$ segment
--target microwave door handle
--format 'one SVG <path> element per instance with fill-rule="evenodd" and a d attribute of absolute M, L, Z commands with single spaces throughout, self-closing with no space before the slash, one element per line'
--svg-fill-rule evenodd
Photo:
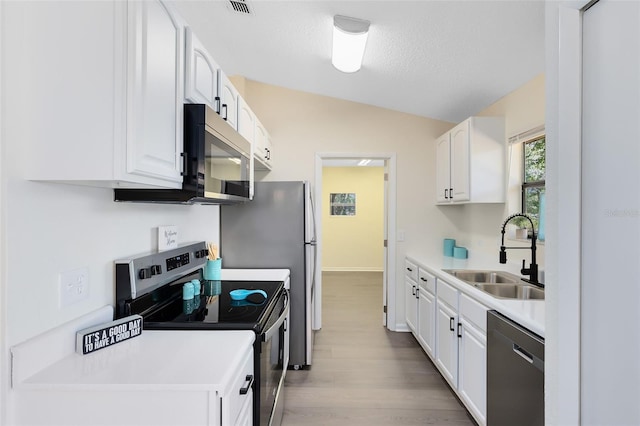
<path fill-rule="evenodd" d="M 285 290 L 286 303 L 282 313 L 276 322 L 265 332 L 263 334 L 262 340 L 266 342 L 272 338 L 276 333 L 278 333 L 281 326 L 289 314 L 290 306 L 290 299 L 288 290 Z"/>

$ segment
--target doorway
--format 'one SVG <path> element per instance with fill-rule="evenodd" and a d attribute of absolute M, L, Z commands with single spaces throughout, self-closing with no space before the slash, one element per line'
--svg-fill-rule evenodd
<path fill-rule="evenodd" d="M 384 195 L 383 232 L 383 237 L 380 243 L 383 247 L 383 290 L 382 305 L 380 309 L 383 325 L 391 331 L 396 331 L 396 294 L 395 274 L 396 268 L 395 225 L 396 209 L 396 161 L 395 154 L 341 153 L 317 153 L 315 164 L 315 189 L 316 211 L 320 212 L 330 207 L 326 204 L 330 201 L 323 199 L 323 168 L 328 165 L 344 164 L 344 166 L 355 166 L 359 163 L 369 161 L 384 167 L 384 181 L 381 189 Z M 318 254 L 318 265 L 322 265 L 322 214 L 317 213 Z M 316 300 L 321 300 L 322 294 L 321 276 L 323 268 L 317 268 L 316 275 Z M 315 329 L 321 328 L 321 309 L 316 309 Z"/>

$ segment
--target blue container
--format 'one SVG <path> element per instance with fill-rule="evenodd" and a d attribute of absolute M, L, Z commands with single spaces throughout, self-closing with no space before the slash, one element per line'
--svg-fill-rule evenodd
<path fill-rule="evenodd" d="M 457 246 L 453 248 L 453 257 L 459 259 L 466 259 L 468 256 L 468 250 L 464 247 L 457 247 Z"/>
<path fill-rule="evenodd" d="M 454 255 L 455 240 L 453 239 L 444 239 L 443 252 L 444 256 L 453 257 Z"/>
<path fill-rule="evenodd" d="M 203 270 L 203 276 L 205 280 L 209 280 L 218 281 L 221 279 L 221 263 L 222 259 L 220 258 L 214 260 L 207 260 Z"/>
<path fill-rule="evenodd" d="M 185 300 L 190 300 L 194 298 L 194 286 L 192 282 L 188 282 L 183 285 L 183 290 L 182 299 Z"/>

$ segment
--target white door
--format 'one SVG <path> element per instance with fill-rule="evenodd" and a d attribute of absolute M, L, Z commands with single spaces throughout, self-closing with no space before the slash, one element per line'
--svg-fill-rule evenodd
<path fill-rule="evenodd" d="M 436 192 L 437 202 L 450 202 L 451 180 L 451 171 L 450 132 L 440 137 L 436 142 Z"/>
<path fill-rule="evenodd" d="M 468 201 L 470 198 L 470 118 L 455 127 L 451 132 L 451 178 L 452 194 L 450 194 L 453 202 Z"/>
<path fill-rule="evenodd" d="M 582 26 L 582 165 L 581 218 L 582 222 L 581 359 L 581 420 L 583 424 L 640 425 L 640 279 L 640 167 L 640 2 L 600 0 L 584 12 Z"/>
<path fill-rule="evenodd" d="M 443 375 L 455 389 L 457 388 L 458 370 L 458 339 L 456 330 L 458 319 L 457 313 L 439 300 L 437 303 L 437 321 L 436 319 L 437 329 L 436 335 L 437 341 L 437 355 L 436 362 L 441 369 Z"/>
<path fill-rule="evenodd" d="M 405 301 L 406 321 L 407 325 L 412 332 L 416 335 L 417 317 L 417 294 L 418 288 L 415 282 L 408 278 L 405 278 Z"/>
<path fill-rule="evenodd" d="M 418 340 L 428 354 L 434 357 L 435 318 L 435 297 L 423 288 L 420 287 L 418 307 Z"/>
<path fill-rule="evenodd" d="M 219 88 L 218 92 L 221 99 L 221 103 L 220 114 L 231 127 L 237 130 L 238 128 L 237 116 L 238 110 L 238 97 L 239 95 L 237 90 L 230 81 L 226 75 L 222 70 L 219 70 L 218 77 L 219 75 Z"/>
<path fill-rule="evenodd" d="M 169 10 L 165 4 L 159 1 L 145 1 L 128 3 L 129 35 L 128 48 L 129 74 L 127 116 L 127 173 L 159 178 L 182 183 L 180 155 L 182 151 L 183 94 L 184 28 L 178 17 Z"/>
<path fill-rule="evenodd" d="M 186 56 L 185 71 L 186 76 L 185 81 L 185 98 L 189 101 L 195 103 L 203 103 L 208 105 L 219 113 L 219 106 L 216 100 L 218 93 L 217 83 L 218 79 L 217 74 L 219 67 L 189 27 L 188 26 L 185 30 Z"/>
<path fill-rule="evenodd" d="M 460 395 L 481 425 L 485 425 L 486 416 L 486 335 L 478 330 L 473 326 L 462 318 L 461 323 L 459 347 L 459 366 L 458 389 Z"/>

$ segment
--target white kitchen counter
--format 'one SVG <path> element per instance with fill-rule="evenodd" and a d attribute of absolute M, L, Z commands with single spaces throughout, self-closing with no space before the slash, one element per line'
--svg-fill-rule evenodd
<path fill-rule="evenodd" d="M 545 312 L 545 305 L 544 300 L 524 300 L 500 299 L 492 296 L 443 271 L 444 269 L 502 270 L 521 276 L 518 267 L 510 264 L 502 265 L 497 262 L 497 252 L 496 254 L 496 262 L 490 262 L 483 259 L 458 259 L 442 256 L 429 257 L 424 255 L 420 256 L 407 255 L 407 259 L 415 263 L 420 267 L 435 275 L 439 279 L 443 280 L 490 308 L 494 309 L 544 338 Z"/>
<path fill-rule="evenodd" d="M 14 383 L 14 388 L 19 389 L 98 390 L 194 390 L 219 391 L 223 383 L 227 383 L 242 365 L 243 359 L 239 354 L 245 353 L 256 337 L 254 331 L 158 330 L 144 330 L 140 336 L 86 355 L 73 353 L 19 383 Z M 20 347 L 12 351 L 14 356 L 20 356 Z"/>
<path fill-rule="evenodd" d="M 290 275 L 290 269 L 223 269 L 221 271 L 221 279 L 231 281 L 242 281 L 246 280 L 251 281 L 286 281 Z"/>

